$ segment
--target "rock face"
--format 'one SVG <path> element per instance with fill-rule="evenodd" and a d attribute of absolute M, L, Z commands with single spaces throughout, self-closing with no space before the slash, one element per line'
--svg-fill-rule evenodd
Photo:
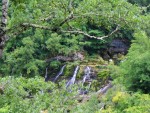
<path fill-rule="evenodd" d="M 102 50 L 103 52 L 102 53 L 102 57 L 107 60 L 110 59 L 114 58 L 114 56 L 118 56 L 118 54 L 122 54 L 123 55 L 127 54 L 127 52 L 130 46 L 130 42 L 128 40 L 118 39 L 113 39 L 111 43 L 109 45 L 108 43 L 108 48 L 106 50 Z"/>
<path fill-rule="evenodd" d="M 129 48 L 129 42 L 128 42 L 124 40 L 118 39 L 114 39 L 110 44 L 108 50 L 110 54 L 116 54 L 121 53 L 122 54 L 126 54 Z"/>
<path fill-rule="evenodd" d="M 66 61 L 75 61 L 80 60 L 80 61 L 84 60 L 84 53 L 82 52 L 77 52 L 75 53 L 71 54 L 73 55 L 67 56 L 60 56 L 62 55 L 54 57 L 44 60 L 46 61 L 44 62 L 49 62 L 55 60 L 68 62 Z"/>
<path fill-rule="evenodd" d="M 2 55 L 3 50 L 1 48 L 0 50 L 0 57 L 1 59 Z"/>
<path fill-rule="evenodd" d="M 73 60 L 82 60 L 80 61 L 84 60 L 84 53 L 80 52 L 76 52 L 75 54 L 74 52 Z"/>

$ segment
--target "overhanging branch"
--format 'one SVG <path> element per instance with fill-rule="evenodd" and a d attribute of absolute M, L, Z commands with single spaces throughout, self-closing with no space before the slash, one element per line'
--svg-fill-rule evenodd
<path fill-rule="evenodd" d="M 39 19 L 41 20 L 39 21 L 47 21 L 52 19 L 56 17 L 55 16 L 54 14 L 47 17 Z"/>
<path fill-rule="evenodd" d="M 38 25 L 37 24 L 25 23 L 20 24 L 25 27 L 31 27 L 43 29 L 48 30 L 52 30 L 50 27 Z"/>
<path fill-rule="evenodd" d="M 64 20 L 61 22 L 59 26 L 61 26 L 70 20 L 74 18 L 73 16 L 73 12 L 71 12 L 69 16 Z"/>
<path fill-rule="evenodd" d="M 81 34 L 87 37 L 96 39 L 100 40 L 104 40 L 103 39 L 111 36 L 117 32 L 119 30 L 120 26 L 119 24 L 114 31 L 113 31 L 109 34 L 104 36 L 98 37 L 97 36 L 93 36 L 87 33 L 80 30 L 71 30 L 67 31 L 61 30 L 62 33 L 68 33 L 77 34 Z M 52 28 L 45 26 L 43 26 L 35 24 L 28 23 L 24 23 L 20 25 L 23 25 L 21 26 L 27 27 L 31 27 L 43 29 L 48 30 L 54 30 Z"/>
<path fill-rule="evenodd" d="M 87 37 L 96 39 L 100 40 L 104 40 L 103 39 L 111 36 L 116 33 L 119 29 L 120 26 L 118 25 L 114 31 L 113 31 L 109 34 L 101 37 L 93 36 L 87 33 L 80 30 L 76 30 L 64 31 L 63 30 L 60 32 L 67 33 L 72 33 L 77 34 L 81 34 Z"/>

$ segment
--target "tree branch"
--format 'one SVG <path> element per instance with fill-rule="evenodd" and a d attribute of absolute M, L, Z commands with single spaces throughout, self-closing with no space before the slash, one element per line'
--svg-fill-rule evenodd
<path fill-rule="evenodd" d="M 52 19 L 56 17 L 55 16 L 54 14 L 47 17 L 39 19 L 41 20 L 39 21 L 47 21 Z"/>
<path fill-rule="evenodd" d="M 52 30 L 52 28 L 46 26 L 36 25 L 38 24 L 26 23 L 22 23 L 21 26 L 27 27 L 31 27 L 43 29 L 48 30 Z"/>
<path fill-rule="evenodd" d="M 73 7 L 72 6 L 73 0 L 69 0 L 68 9 L 68 10 L 70 14 Z"/>
<path fill-rule="evenodd" d="M 68 17 L 64 20 L 61 22 L 59 26 L 61 26 L 70 20 L 73 19 L 73 10 Z"/>
<path fill-rule="evenodd" d="M 66 23 L 70 20 L 74 18 L 73 11 L 73 9 L 72 4 L 73 0 L 69 0 L 68 6 L 68 10 L 69 14 L 68 17 L 67 17 L 60 23 L 59 27 Z"/>
<path fill-rule="evenodd" d="M 93 36 L 89 34 L 79 30 L 65 31 L 62 30 L 61 32 L 68 33 L 81 34 L 87 37 L 96 39 L 100 40 L 104 40 L 103 39 L 108 37 L 112 35 L 118 31 L 120 26 L 118 25 L 115 30 L 110 33 L 110 34 L 100 37 Z"/>
<path fill-rule="evenodd" d="M 80 34 L 81 34 L 87 37 L 96 39 L 100 40 L 104 40 L 103 39 L 111 36 L 117 32 L 119 30 L 120 26 L 119 24 L 114 31 L 113 31 L 109 34 L 101 37 L 93 36 L 87 33 L 80 30 L 74 30 L 70 31 L 72 30 L 68 31 L 61 30 L 61 32 L 66 33 Z M 31 27 L 43 29 L 48 30 L 54 30 L 51 28 L 46 26 L 42 26 L 35 24 L 28 23 L 24 23 L 20 25 L 23 25 L 21 26 L 27 27 Z M 67 20 L 69 19 L 65 20 L 66 23 Z M 62 23 L 63 25 L 64 23 L 64 22 Z"/>

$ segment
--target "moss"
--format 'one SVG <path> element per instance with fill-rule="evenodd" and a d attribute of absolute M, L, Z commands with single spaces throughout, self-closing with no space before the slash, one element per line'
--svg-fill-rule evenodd
<path fill-rule="evenodd" d="M 103 84 L 107 83 L 110 77 L 110 70 L 108 69 L 104 69 L 100 71 L 97 73 L 97 79 L 101 81 L 102 85 Z"/>
<path fill-rule="evenodd" d="M 64 71 L 64 75 L 67 77 L 72 76 L 76 66 L 80 64 L 81 63 L 77 61 L 75 62 L 68 62 Z"/>
<path fill-rule="evenodd" d="M 67 65 L 64 71 L 64 75 L 67 77 L 72 75 L 74 68 L 74 66 L 72 65 Z"/>
<path fill-rule="evenodd" d="M 60 61 L 54 61 L 50 62 L 50 67 L 54 69 L 58 69 L 60 67 L 61 63 Z"/>
<path fill-rule="evenodd" d="M 110 74 L 110 70 L 106 69 L 101 70 L 103 71 L 98 72 L 97 76 L 99 77 L 97 78 L 104 78 L 109 76 Z"/>
<path fill-rule="evenodd" d="M 77 79 L 82 79 L 84 74 L 84 67 L 82 66 L 80 66 L 80 69 L 77 76 Z"/>
<path fill-rule="evenodd" d="M 100 88 L 102 84 L 101 83 L 99 80 L 93 80 L 91 85 L 91 89 L 95 91 L 98 91 Z"/>

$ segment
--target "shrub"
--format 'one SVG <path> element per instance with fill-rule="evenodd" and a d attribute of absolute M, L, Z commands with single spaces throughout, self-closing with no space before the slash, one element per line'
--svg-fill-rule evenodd
<path fill-rule="evenodd" d="M 2 94 L 0 94 L 0 113 L 39 113 L 40 111 L 44 111 L 46 110 L 51 113 L 60 113 L 67 112 L 68 109 L 72 106 L 76 104 L 76 102 L 73 98 L 72 100 L 73 95 L 75 95 L 74 90 L 71 92 L 66 91 L 64 86 L 65 86 L 64 82 L 63 82 L 59 85 L 63 86 L 59 89 L 51 82 L 44 82 L 44 79 L 37 77 L 33 78 L 29 78 L 27 79 L 22 77 L 16 78 L 8 77 L 4 77 L 6 78 L 0 78 L 0 86 L 3 86 L 4 88 L 4 93 Z"/>
<path fill-rule="evenodd" d="M 150 88 L 150 56 L 150 51 L 149 53 L 150 47 L 150 40 L 146 35 L 144 32 L 140 32 L 135 34 L 136 40 L 134 40 L 132 45 L 127 56 L 127 60 L 126 61 L 122 63 L 122 67 L 124 70 L 124 79 L 126 86 L 130 89 L 134 91 L 138 91 L 139 90 L 145 93 L 148 93 Z"/>

